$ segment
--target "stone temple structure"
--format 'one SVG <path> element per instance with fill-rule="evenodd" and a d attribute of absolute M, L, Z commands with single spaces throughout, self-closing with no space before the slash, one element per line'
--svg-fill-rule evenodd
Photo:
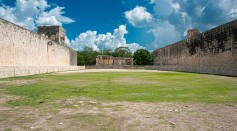
<path fill-rule="evenodd" d="M 118 66 L 133 65 L 133 58 L 127 57 L 129 58 L 123 57 L 115 57 L 104 55 L 99 55 L 98 57 L 97 55 L 96 61 L 96 65 L 99 66 L 104 66 L 108 65 L 112 66 L 113 65 Z"/>
<path fill-rule="evenodd" d="M 50 39 L 54 41 L 56 41 L 61 44 L 66 45 L 65 40 L 66 33 L 65 29 L 64 29 L 60 26 L 39 26 L 38 29 L 38 34 L 42 34 L 49 38 Z"/>
<path fill-rule="evenodd" d="M 3 19 L 0 19 L 0 40 L 1 38 L 0 45 L 0 77 L 6 77 L 23 75 L 27 75 L 41 73 L 57 71 L 64 70 L 76 70 L 84 68 L 82 67 L 77 67 L 77 52 L 70 48 L 65 42 L 65 36 L 66 32 L 62 27 L 58 26 L 44 26 L 38 27 L 38 33 L 35 33 L 28 30 Z"/>
<path fill-rule="evenodd" d="M 155 54 L 154 64 L 156 65 L 157 69 L 164 70 L 179 71 L 192 72 L 203 73 L 224 75 L 237 76 L 237 20 L 235 20 L 205 32 L 201 33 L 196 29 L 192 29 L 187 32 L 187 39 L 183 40 L 167 46 L 163 48 L 158 49 L 154 52 Z"/>

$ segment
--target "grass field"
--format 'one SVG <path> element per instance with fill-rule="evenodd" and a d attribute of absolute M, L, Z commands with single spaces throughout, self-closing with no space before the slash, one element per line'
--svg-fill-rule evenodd
<path fill-rule="evenodd" d="M 184 131 L 197 130 L 233 130 L 237 129 L 237 77 L 231 77 L 201 74 L 168 72 L 150 71 L 141 72 L 138 70 L 128 70 L 125 72 L 97 72 L 63 73 L 55 73 L 13 78 L 0 79 L 0 130 L 70 130 L 68 131 L 81 130 L 89 131 L 96 130 L 108 131 L 125 130 L 131 131 L 138 130 L 180 130 Z"/>
<path fill-rule="evenodd" d="M 181 73 L 163 72 L 159 73 L 147 72 L 99 72 L 95 73 L 53 74 L 36 75 L 24 77 L 1 79 L 1 81 L 12 81 L 12 84 L 6 84 L 2 83 L 0 86 L 1 91 L 11 95 L 22 96 L 18 99 L 7 103 L 14 106 L 36 105 L 55 100 L 72 96 L 79 96 L 90 97 L 98 100 L 109 101 L 119 101 L 142 102 L 197 102 L 220 103 L 237 103 L 237 78 L 211 75 L 187 73 Z"/>

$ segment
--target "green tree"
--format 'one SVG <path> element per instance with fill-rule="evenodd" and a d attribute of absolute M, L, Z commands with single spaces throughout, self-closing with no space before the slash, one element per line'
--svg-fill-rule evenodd
<path fill-rule="evenodd" d="M 78 51 L 77 54 L 77 65 L 86 65 L 86 63 L 85 59 L 86 59 L 84 54 L 82 53 L 84 52 Z"/>
<path fill-rule="evenodd" d="M 155 52 L 154 50 L 151 54 L 150 60 L 150 64 L 153 65 L 154 65 Z"/>
<path fill-rule="evenodd" d="M 137 50 L 134 54 L 133 59 L 134 57 L 134 64 L 137 65 L 150 65 L 153 60 L 150 59 L 152 59 L 151 54 L 148 50 L 142 49 Z"/>
<path fill-rule="evenodd" d="M 116 57 L 131 57 L 132 55 L 132 54 L 129 48 L 127 47 L 119 47 L 115 49 L 113 53 L 113 56 Z"/>
<path fill-rule="evenodd" d="M 78 65 L 95 65 L 96 63 L 96 57 L 101 54 L 99 53 L 101 52 L 95 51 L 91 48 L 89 47 L 85 47 L 83 51 L 78 51 L 78 55 L 77 59 L 78 61 Z"/>

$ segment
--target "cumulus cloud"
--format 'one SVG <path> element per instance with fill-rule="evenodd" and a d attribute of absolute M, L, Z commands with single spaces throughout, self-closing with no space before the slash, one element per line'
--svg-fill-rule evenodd
<path fill-rule="evenodd" d="M 57 20 L 55 16 L 49 16 L 47 17 L 39 17 L 36 21 L 36 22 L 38 26 L 47 25 L 62 25 L 62 23 L 61 23 Z"/>
<path fill-rule="evenodd" d="M 125 16 L 131 25 L 135 27 L 147 27 L 149 28 L 148 32 L 152 33 L 154 37 L 155 38 L 153 42 L 146 45 L 146 48 L 149 50 L 153 50 L 157 48 L 171 43 L 176 41 L 180 39 L 180 35 L 178 31 L 176 31 L 176 29 L 174 25 L 170 24 L 170 22 L 166 20 L 162 20 L 157 18 L 153 18 L 153 16 L 148 12 L 147 12 L 145 7 L 138 7 L 138 6 L 133 9 L 133 10 L 125 12 Z M 170 2 L 171 12 L 173 7 L 177 11 L 178 11 L 180 7 L 178 3 L 171 4 Z M 158 2 L 154 0 L 149 3 L 155 3 Z M 144 18 L 145 14 L 149 14 L 149 17 L 145 17 Z M 167 2 L 162 0 L 163 4 L 167 4 Z M 165 13 L 161 15 L 167 15 L 167 11 L 166 13 Z M 139 14 L 144 14 L 142 15 Z M 150 18 L 148 19 L 145 18 Z"/>
<path fill-rule="evenodd" d="M 65 23 L 66 24 L 74 22 L 75 21 L 70 18 L 63 16 L 62 15 L 66 12 L 63 12 L 64 7 L 60 7 L 58 6 L 56 7 L 51 10 L 47 12 L 46 11 L 41 14 L 36 22 L 39 25 L 62 25 L 62 23 Z"/>
<path fill-rule="evenodd" d="M 139 6 L 135 7 L 133 10 L 127 11 L 125 12 L 125 16 L 126 18 L 129 22 L 130 23 L 135 27 L 143 27 L 149 25 L 152 21 L 153 20 L 152 16 L 149 12 L 145 11 L 147 10 L 146 8 L 141 6 Z"/>
<path fill-rule="evenodd" d="M 89 31 L 91 30 L 85 32 L 80 34 L 76 39 L 71 41 L 71 45 L 74 49 L 78 50 L 82 50 L 86 47 L 90 47 L 94 49 L 92 50 L 98 50 L 97 44 L 96 40 L 97 42 L 97 31 Z"/>
<path fill-rule="evenodd" d="M 72 19 L 67 17 L 63 16 L 64 12 L 63 11 L 64 7 L 52 7 L 54 6 L 48 4 L 46 0 L 16 0 L 15 5 L 16 6 L 9 6 L 2 4 L 2 6 L 0 6 L 0 18 L 6 19 L 7 20 L 24 27 L 30 30 L 35 30 L 37 25 L 60 25 L 74 22 Z"/>
<path fill-rule="evenodd" d="M 145 47 L 141 46 L 137 43 L 133 43 L 129 44 L 126 44 L 126 48 L 127 46 L 131 51 L 133 53 L 137 51 L 139 49 L 145 49 Z"/>
<path fill-rule="evenodd" d="M 157 20 L 156 23 L 157 23 L 156 27 L 152 28 L 150 31 L 154 36 L 155 40 L 146 47 L 149 49 L 153 49 L 153 50 L 157 48 L 166 46 L 167 45 L 175 42 L 181 39 L 181 37 L 180 33 L 176 30 L 175 26 L 169 23 L 169 21 L 159 20 Z"/>
<path fill-rule="evenodd" d="M 80 34 L 77 38 L 71 41 L 70 45 L 76 50 L 84 50 L 85 47 L 89 47 L 94 49 L 92 50 L 98 50 L 96 51 L 103 50 L 113 50 L 118 47 L 124 46 L 125 47 L 129 47 L 133 53 L 135 51 L 138 49 L 145 48 L 136 43 L 128 44 L 126 42 L 126 38 L 125 40 L 124 35 L 128 33 L 128 32 L 125 25 L 120 25 L 119 28 L 115 29 L 113 33 L 107 32 L 109 33 L 103 34 L 97 34 L 97 31 L 90 31 L 90 30 Z"/>

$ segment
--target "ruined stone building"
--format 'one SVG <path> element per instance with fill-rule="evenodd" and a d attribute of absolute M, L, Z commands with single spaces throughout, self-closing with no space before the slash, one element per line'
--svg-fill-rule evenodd
<path fill-rule="evenodd" d="M 189 30 L 187 33 L 188 38 L 184 40 L 178 42 L 156 50 L 155 55 L 154 64 L 161 70 L 183 71 L 192 72 L 204 73 L 226 75 L 237 76 L 237 20 L 233 21 L 225 24 L 205 32 L 201 33 L 196 29 Z"/>
<path fill-rule="evenodd" d="M 102 55 L 100 55 L 96 57 L 96 65 L 133 65 L 133 58 L 127 57 L 128 58 L 124 57 L 116 57 L 108 56 L 104 55 L 104 56 Z"/>
<path fill-rule="evenodd" d="M 58 26 L 44 26 L 38 27 L 38 33 L 35 33 L 28 30 L 3 19 L 0 19 L 0 76 L 4 75 L 8 76 L 6 72 L 14 72 L 14 76 L 15 75 L 21 71 L 28 70 L 38 70 L 42 69 L 46 70 L 59 70 L 59 67 L 68 70 L 77 69 L 77 56 L 77 52 L 70 48 L 65 42 L 65 31 L 62 27 Z"/>
<path fill-rule="evenodd" d="M 54 41 L 56 41 L 61 44 L 66 45 L 65 40 L 66 33 L 65 29 L 64 29 L 60 26 L 39 26 L 38 29 L 38 34 L 42 34 L 49 38 L 50 39 Z"/>

